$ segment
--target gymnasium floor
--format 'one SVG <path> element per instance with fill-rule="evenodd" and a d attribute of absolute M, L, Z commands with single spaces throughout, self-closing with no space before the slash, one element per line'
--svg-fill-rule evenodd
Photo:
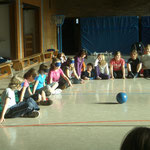
<path fill-rule="evenodd" d="M 92 81 L 88 81 L 84 84 L 80 85 L 75 85 L 71 88 L 64 90 L 62 94 L 58 95 L 53 95 L 50 97 L 53 101 L 53 105 L 47 107 L 43 106 L 41 107 L 40 116 L 37 118 L 32 119 L 28 118 L 23 118 L 7 119 L 0 127 L 0 149 L 3 150 L 62 150 L 119 150 L 120 145 L 123 138 L 128 131 L 137 126 L 150 126 L 150 120 L 149 116 L 150 112 L 150 80 L 141 78 L 137 79 L 127 79 L 103 80 L 105 81 L 98 80 Z M 126 92 L 128 96 L 127 102 L 123 104 L 118 104 L 115 97 L 117 93 L 122 91 Z M 1 90 L 6 87 L 10 79 L 0 80 L 0 86 Z"/>

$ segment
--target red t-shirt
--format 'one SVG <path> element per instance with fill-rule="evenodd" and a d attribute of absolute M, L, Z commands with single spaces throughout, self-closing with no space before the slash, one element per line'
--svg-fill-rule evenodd
<path fill-rule="evenodd" d="M 116 61 L 114 57 L 110 62 L 110 63 L 113 67 L 114 72 L 115 71 L 118 71 L 122 69 L 122 66 L 126 65 L 125 64 L 125 63 L 124 59 L 120 58 L 120 60 Z"/>

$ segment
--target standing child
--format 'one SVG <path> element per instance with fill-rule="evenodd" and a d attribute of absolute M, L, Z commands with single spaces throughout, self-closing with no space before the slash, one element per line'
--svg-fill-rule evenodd
<path fill-rule="evenodd" d="M 92 80 L 96 78 L 96 74 L 94 69 L 93 68 L 93 64 L 92 63 L 88 63 L 87 66 L 87 70 L 83 72 L 82 73 L 81 77 L 83 78 L 81 79 L 88 80 Z"/>
<path fill-rule="evenodd" d="M 121 58 L 121 52 L 120 51 L 116 51 L 114 55 L 114 57 L 110 62 L 110 72 L 112 79 L 117 78 L 121 78 L 125 79 L 125 63 L 124 59 Z"/>
<path fill-rule="evenodd" d="M 59 59 L 58 58 L 54 58 L 52 63 L 48 74 L 47 83 L 50 84 L 54 82 L 60 83 L 59 84 L 59 88 L 62 89 L 66 88 L 66 85 L 65 84 L 60 82 L 60 77 L 64 78 L 71 87 L 72 85 L 72 83 L 71 82 L 66 75 L 65 75 L 60 67 L 61 67 L 61 63 Z"/>
<path fill-rule="evenodd" d="M 46 100 L 42 98 L 41 100 L 41 96 L 38 95 L 40 94 L 33 94 L 30 88 L 29 84 L 35 81 L 35 77 L 37 76 L 37 73 L 35 69 L 33 68 L 31 68 L 31 69 L 27 71 L 24 75 L 24 79 L 25 79 L 24 83 L 22 83 L 22 88 L 19 94 L 20 96 L 20 101 L 24 101 L 28 99 L 30 97 L 32 97 L 38 104 L 45 105 L 51 105 L 52 103 L 52 101 L 50 100 Z"/>
<path fill-rule="evenodd" d="M 36 103 L 32 98 L 28 98 L 26 101 L 22 101 L 18 103 L 16 103 L 14 90 L 19 90 L 21 87 L 21 83 L 24 80 L 17 76 L 13 76 L 9 84 L 8 88 L 5 89 L 5 92 L 4 90 L 1 97 L 2 101 L 2 111 L 0 121 L 1 124 L 4 120 L 4 118 L 8 118 L 23 117 L 35 117 L 39 116 L 39 111 L 38 113 L 39 108 Z"/>
<path fill-rule="evenodd" d="M 105 56 L 103 54 L 99 54 L 98 57 L 98 61 L 99 59 L 98 64 L 99 65 L 95 66 L 96 69 L 96 73 L 97 79 L 109 79 L 109 71 L 108 64 L 105 60 Z"/>
<path fill-rule="evenodd" d="M 144 54 L 142 57 L 143 70 L 144 70 L 143 74 L 145 78 L 150 77 L 150 44 L 148 44 L 145 49 Z"/>
<path fill-rule="evenodd" d="M 126 77 L 131 78 L 135 78 L 139 76 L 139 73 L 142 67 L 142 63 L 140 61 L 138 57 L 138 53 L 137 50 L 133 50 L 131 53 L 131 59 L 130 57 L 127 63 L 128 76 Z"/>
<path fill-rule="evenodd" d="M 55 82 L 51 84 L 47 85 L 45 84 L 46 76 L 46 75 L 48 72 L 49 71 L 48 66 L 44 65 L 46 64 L 41 64 L 38 71 L 39 75 L 35 78 L 36 82 L 35 82 L 33 90 L 33 95 L 34 93 L 38 94 L 42 96 L 42 101 L 39 102 L 42 103 L 45 101 L 46 101 L 46 96 L 50 96 L 53 92 L 54 94 L 55 89 L 58 87 L 58 83 Z"/>
<path fill-rule="evenodd" d="M 77 73 L 80 78 L 81 76 L 81 70 L 83 65 L 84 59 L 87 55 L 86 51 L 84 50 L 83 50 L 79 52 L 77 56 L 75 56 L 75 68 Z"/>

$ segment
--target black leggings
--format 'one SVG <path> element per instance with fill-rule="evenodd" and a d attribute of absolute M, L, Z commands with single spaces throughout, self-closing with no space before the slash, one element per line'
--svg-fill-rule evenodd
<path fill-rule="evenodd" d="M 113 71 L 114 78 L 123 78 L 123 74 L 122 71 Z"/>

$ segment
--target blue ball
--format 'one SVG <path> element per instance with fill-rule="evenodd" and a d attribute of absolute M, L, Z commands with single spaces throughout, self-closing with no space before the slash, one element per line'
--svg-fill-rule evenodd
<path fill-rule="evenodd" d="M 121 92 L 117 94 L 116 98 L 119 104 L 120 103 L 121 104 L 126 102 L 128 98 L 127 94 L 122 92 Z"/>

